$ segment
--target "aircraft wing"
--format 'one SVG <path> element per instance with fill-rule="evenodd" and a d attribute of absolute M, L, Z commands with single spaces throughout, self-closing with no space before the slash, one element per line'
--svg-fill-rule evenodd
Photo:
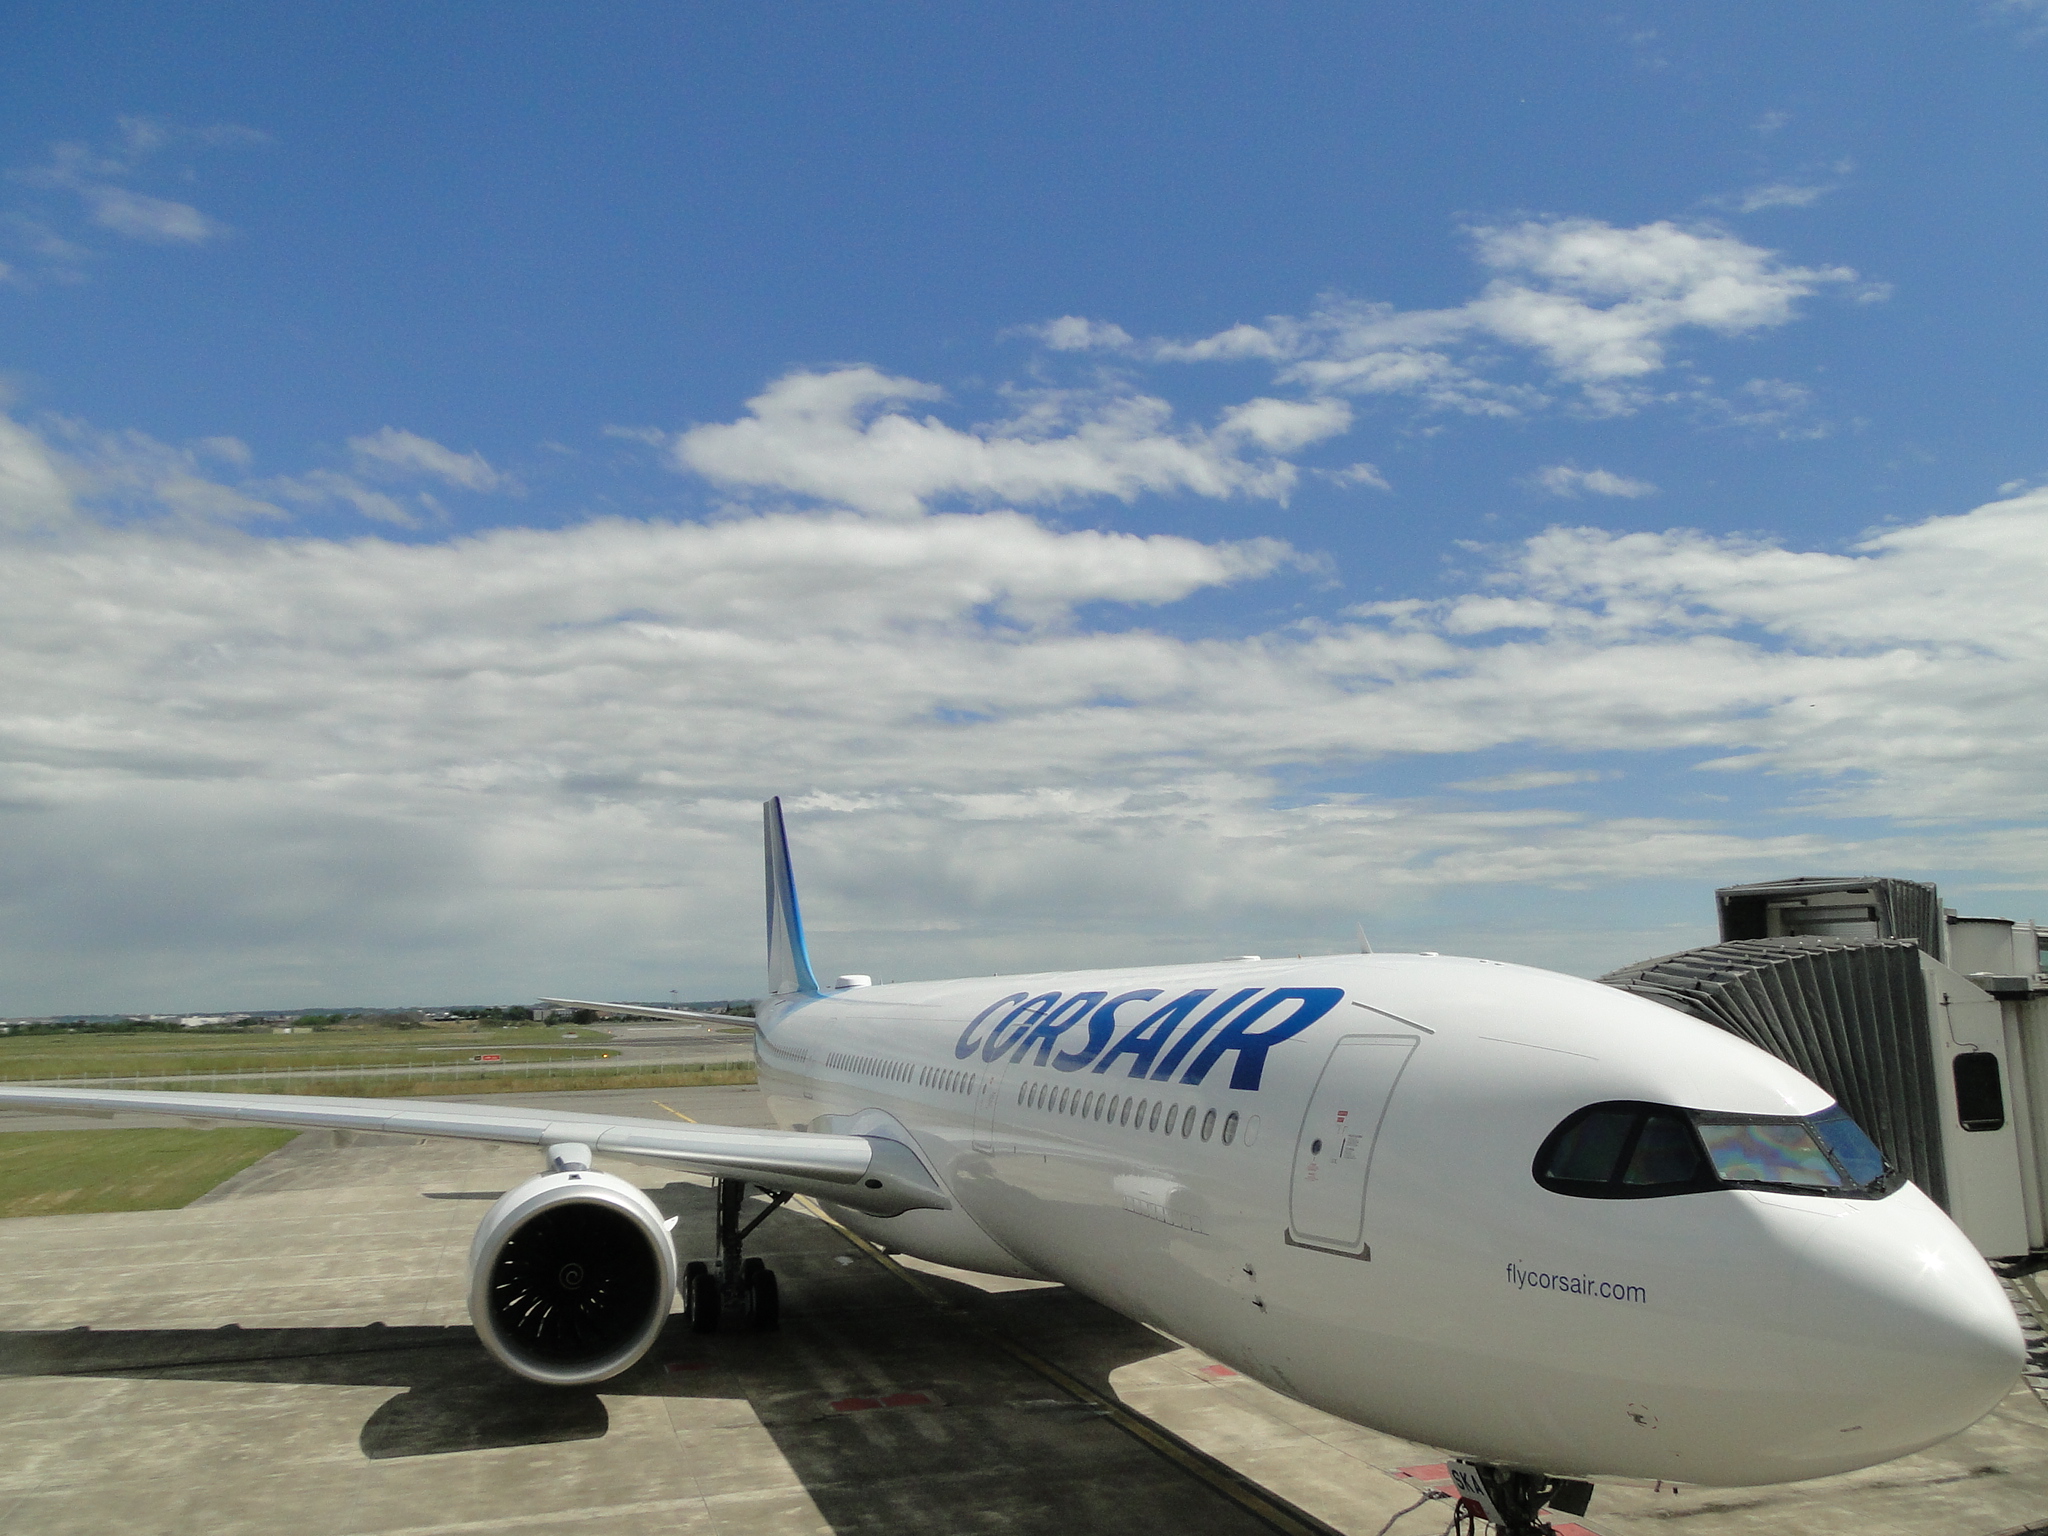
<path fill-rule="evenodd" d="M 632 1004 L 556 998 L 540 998 L 541 1003 L 632 1016 L 718 1024 L 751 1029 L 755 1027 L 755 1021 L 748 1017 L 673 1008 L 665 1008 Z"/>
<path fill-rule="evenodd" d="M 947 1209 L 952 1203 L 911 1147 L 890 1138 L 739 1128 L 537 1108 L 401 1099 L 339 1098 L 294 1095 L 0 1086 L 0 1108 L 100 1117 L 122 1112 L 162 1114 L 210 1124 L 226 1122 L 314 1129 L 347 1129 L 533 1146 L 564 1166 L 587 1164 L 592 1153 L 820 1197 L 881 1216 L 913 1209 Z"/>

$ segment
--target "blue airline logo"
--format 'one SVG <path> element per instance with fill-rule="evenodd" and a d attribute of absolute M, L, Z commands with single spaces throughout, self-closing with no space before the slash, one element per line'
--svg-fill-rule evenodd
<path fill-rule="evenodd" d="M 1197 988 L 1157 1007 L 1118 1032 L 1118 1010 L 1160 999 L 1162 989 L 1146 989 L 1110 996 L 1105 992 L 1012 994 L 987 1007 L 967 1025 L 955 1047 L 956 1058 L 965 1060 L 977 1053 L 991 1065 L 1001 1058 L 1067 1072 L 1105 1073 L 1128 1058 L 1127 1078 L 1164 1082 L 1185 1065 L 1178 1082 L 1198 1086 L 1226 1054 L 1234 1056 L 1228 1087 L 1257 1091 L 1268 1051 L 1326 1015 L 1344 996 L 1337 987 L 1295 987 L 1269 990 L 1249 986 L 1216 1000 L 1217 988 Z"/>

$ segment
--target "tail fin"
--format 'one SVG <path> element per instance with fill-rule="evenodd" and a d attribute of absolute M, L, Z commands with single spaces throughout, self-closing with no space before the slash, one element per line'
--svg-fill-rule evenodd
<path fill-rule="evenodd" d="M 786 835 L 779 796 L 764 802 L 768 987 L 771 995 L 797 992 L 817 994 L 821 992 L 810 964 L 789 859 Z"/>

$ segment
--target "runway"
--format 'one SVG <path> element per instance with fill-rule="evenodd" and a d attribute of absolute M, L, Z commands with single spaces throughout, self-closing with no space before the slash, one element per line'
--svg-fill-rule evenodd
<path fill-rule="evenodd" d="M 0 1221 L 0 1528 L 24 1532 L 354 1536 L 468 1532 L 967 1533 L 1234 1533 L 1285 1530 L 1437 1536 L 1449 1513 L 1401 1470 L 1442 1462 L 1442 1451 L 1381 1436 L 1301 1406 L 1058 1287 L 969 1279 L 925 1265 L 896 1270 L 805 1211 L 778 1212 L 749 1245 L 781 1275 L 786 1323 L 781 1333 L 696 1336 L 672 1325 L 644 1364 L 596 1392 L 552 1393 L 514 1382 L 477 1345 L 463 1310 L 466 1249 L 485 1200 L 536 1171 L 530 1151 L 410 1138 L 311 1132 L 182 1211 Z M 1860 1474 L 1774 1489 L 1600 1489 L 1584 1526 L 1599 1536 L 1721 1536 L 1848 1528 L 1878 1536 L 1988 1536 L 2048 1521 L 2048 1413 L 2024 1386 L 1991 1418 L 1935 1451 Z M 746 1125 L 765 1123 L 755 1089 L 718 1087 L 537 1096 L 567 1106 Z M 709 1189 L 684 1179 L 657 1190 L 686 1259 L 709 1249 Z"/>

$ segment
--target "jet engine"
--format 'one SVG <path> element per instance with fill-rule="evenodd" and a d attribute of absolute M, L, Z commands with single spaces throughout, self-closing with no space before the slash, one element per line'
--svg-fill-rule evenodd
<path fill-rule="evenodd" d="M 544 1174 L 504 1194 L 493 1204 L 476 1233 L 470 1256 L 469 1312 L 481 1340 L 502 1363 L 522 1377 L 548 1385 L 577 1386 L 603 1381 L 629 1368 L 651 1348 L 665 1321 L 677 1286 L 671 1225 L 642 1191 L 614 1176 L 582 1169 Z"/>

